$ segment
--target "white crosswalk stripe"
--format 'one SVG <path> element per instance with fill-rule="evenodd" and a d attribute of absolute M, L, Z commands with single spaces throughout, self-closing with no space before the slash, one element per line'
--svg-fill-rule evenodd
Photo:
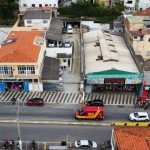
<path fill-rule="evenodd" d="M 20 99 L 20 101 L 24 101 L 24 102 L 31 98 L 35 97 L 39 97 L 43 98 L 45 102 L 49 102 L 70 103 L 78 103 L 83 101 L 83 95 L 81 94 L 73 93 L 55 92 L 44 92 L 40 93 L 36 92 L 21 92 L 21 93 L 18 91 L 9 91 L 7 92 L 0 92 L 0 95 L 1 101 L 12 101 L 10 100 L 14 97 L 18 99 Z M 104 104 L 123 105 L 133 105 L 135 102 L 137 98 L 138 97 L 134 94 L 130 93 L 96 93 L 92 94 L 92 93 L 90 94 L 85 94 L 85 101 L 87 101 L 95 99 L 102 99 L 104 102 Z"/>

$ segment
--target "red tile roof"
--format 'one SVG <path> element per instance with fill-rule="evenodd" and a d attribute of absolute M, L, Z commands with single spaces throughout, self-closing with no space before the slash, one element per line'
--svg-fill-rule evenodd
<path fill-rule="evenodd" d="M 143 36 L 142 32 L 139 30 L 130 30 L 130 34 L 134 37 L 141 36 Z"/>
<path fill-rule="evenodd" d="M 139 11 L 139 12 L 133 14 L 133 16 L 150 16 L 150 8 L 148 9 Z"/>
<path fill-rule="evenodd" d="M 52 7 L 50 6 L 43 6 L 42 9 L 45 10 L 52 10 Z"/>
<path fill-rule="evenodd" d="M 143 34 L 145 35 L 150 34 L 150 28 L 143 28 L 142 31 Z"/>
<path fill-rule="evenodd" d="M 119 128 L 114 128 L 114 134 L 117 144 L 119 150 L 150 150 L 150 128 L 148 127 L 117 127 Z"/>
<path fill-rule="evenodd" d="M 1 46 L 0 51 L 0 62 L 4 62 L 8 63 L 13 62 L 11 63 L 26 62 L 37 62 L 41 47 L 40 45 L 33 44 L 34 41 L 36 36 L 40 36 L 40 35 L 45 32 L 39 31 L 11 31 L 7 37 L 6 40 L 9 40 L 13 38 L 17 38 L 17 41 L 15 42 L 4 45 Z"/>

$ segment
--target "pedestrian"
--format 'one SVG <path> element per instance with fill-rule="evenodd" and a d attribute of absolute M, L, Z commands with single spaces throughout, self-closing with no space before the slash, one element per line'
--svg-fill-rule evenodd
<path fill-rule="evenodd" d="M 22 90 L 22 85 L 20 83 L 19 87 L 20 93 Z"/>

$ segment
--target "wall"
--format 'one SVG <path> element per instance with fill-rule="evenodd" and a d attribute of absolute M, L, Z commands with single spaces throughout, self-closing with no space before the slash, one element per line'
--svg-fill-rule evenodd
<path fill-rule="evenodd" d="M 135 5 L 135 0 L 124 0 L 124 5 L 128 7 L 134 7 Z M 132 4 L 129 4 L 127 3 L 128 1 L 132 1 Z"/>
<path fill-rule="evenodd" d="M 55 3 L 57 5 L 54 7 L 58 7 L 58 0 L 34 0 L 36 1 L 28 0 L 20 0 L 19 4 L 21 5 L 19 6 L 23 6 L 23 4 L 27 4 L 27 6 L 32 6 L 32 4 L 35 4 L 35 7 L 39 7 L 39 4 L 42 4 L 42 6 L 45 6 L 45 4 L 48 4 L 49 7 L 50 3 L 53 8 Z"/>
<path fill-rule="evenodd" d="M 100 3 L 104 3 L 106 7 L 107 6 L 110 6 L 110 0 L 99 0 Z"/>
<path fill-rule="evenodd" d="M 36 83 L 38 82 L 34 83 L 36 82 L 32 83 L 29 83 L 29 91 L 43 91 L 43 84 L 41 83 Z M 38 84 L 39 84 L 39 85 L 38 86 Z M 39 87 L 39 88 L 38 89 L 38 87 Z"/>
<path fill-rule="evenodd" d="M 139 9 L 142 8 L 142 10 L 146 10 L 145 9 L 150 7 L 150 1 L 148 0 L 140 0 L 139 3 Z"/>
<path fill-rule="evenodd" d="M 81 21 L 81 24 L 84 25 L 89 26 L 90 30 L 99 29 L 109 29 L 109 24 L 106 24 L 94 23 L 94 21 Z"/>
<path fill-rule="evenodd" d="M 67 48 L 63 47 L 64 48 L 46 48 L 46 56 L 50 57 L 57 58 L 57 53 L 63 53 L 72 54 L 72 47 Z"/>
<path fill-rule="evenodd" d="M 26 19 L 25 18 L 24 23 L 25 27 L 29 26 L 36 27 L 47 27 L 47 30 L 50 24 L 50 19 Z M 26 22 L 30 20 L 32 23 L 30 24 Z M 47 22 L 48 23 L 43 23 L 43 20 L 46 20 Z"/>
<path fill-rule="evenodd" d="M 120 32 L 123 32 L 123 27 L 119 27 L 115 28 L 114 26 L 114 31 L 118 32 L 122 31 Z"/>
<path fill-rule="evenodd" d="M 142 23 L 135 23 L 137 24 L 134 23 L 130 24 L 130 26 L 129 30 L 136 30 L 140 29 L 144 27 L 144 22 Z"/>

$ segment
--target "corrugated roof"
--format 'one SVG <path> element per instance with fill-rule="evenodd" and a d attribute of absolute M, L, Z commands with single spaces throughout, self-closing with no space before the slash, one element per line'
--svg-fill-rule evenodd
<path fill-rule="evenodd" d="M 86 43 L 84 43 L 85 59 L 85 73 L 88 74 L 95 72 L 99 72 L 113 69 L 120 70 L 128 72 L 140 73 L 127 47 L 123 38 L 124 37 L 118 36 L 120 35 L 115 35 L 104 33 L 103 34 L 101 30 L 97 30 L 89 32 L 83 34 L 84 42 L 86 41 Z M 97 61 L 98 56 L 103 56 L 104 59 L 103 60 L 99 60 Z M 96 41 L 99 40 L 100 44 L 100 46 L 93 47 L 96 45 Z M 92 38 L 93 36 L 93 40 Z M 97 40 L 96 38 L 97 36 Z"/>
<path fill-rule="evenodd" d="M 147 8 L 149 9 L 138 11 L 140 12 L 133 13 L 133 16 L 150 16 L 150 8 Z"/>
<path fill-rule="evenodd" d="M 62 31 L 63 23 L 60 19 L 56 18 L 52 18 L 51 22 L 50 27 L 47 32 L 46 35 L 46 39 L 49 39 L 58 41 L 62 40 Z"/>
<path fill-rule="evenodd" d="M 134 37 L 140 36 L 144 36 L 143 35 L 141 31 L 142 30 L 130 30 L 130 34 Z"/>
<path fill-rule="evenodd" d="M 114 128 L 114 133 L 117 144 L 119 150 L 150 150 L 150 128 L 146 127 L 119 127 L 121 128 L 117 127 L 119 128 Z"/>

